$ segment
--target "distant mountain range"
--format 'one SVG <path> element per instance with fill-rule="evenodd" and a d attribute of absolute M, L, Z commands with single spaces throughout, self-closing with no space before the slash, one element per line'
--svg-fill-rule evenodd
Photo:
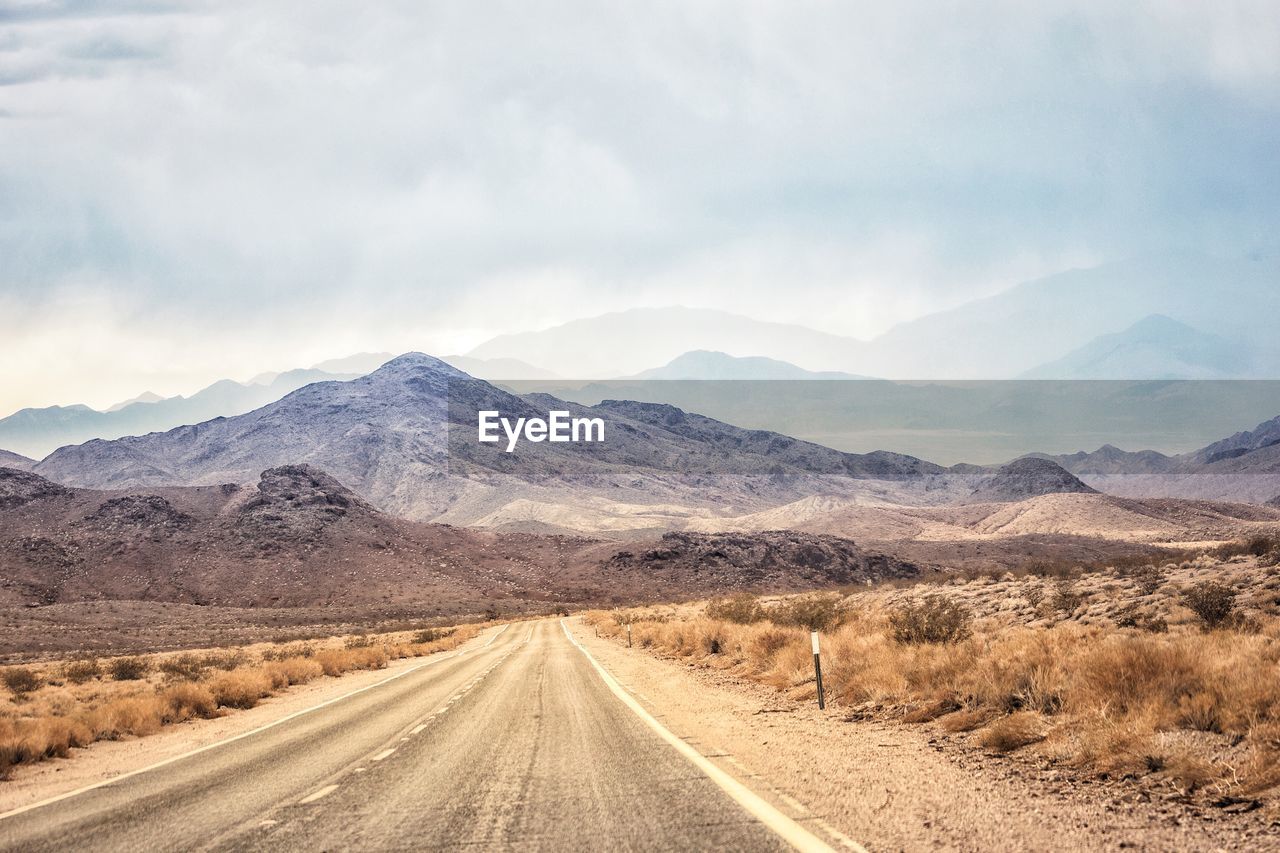
<path fill-rule="evenodd" d="M 105 411 L 98 411 L 83 405 L 58 406 L 36 409 L 24 409 L 0 420 L 0 447 L 34 457 L 42 457 L 58 447 L 77 444 L 93 439 L 109 439 L 170 429 L 175 426 L 244 413 L 279 399 L 288 393 L 315 382 L 348 380 L 360 374 L 354 373 L 331 373 L 316 369 L 300 369 L 267 376 L 264 382 L 250 383 L 221 380 L 188 397 L 179 396 L 154 400 L 139 399 L 118 404 Z"/>
<path fill-rule="evenodd" d="M 252 412 L 142 436 L 63 447 L 32 467 L 36 473 L 63 485 L 94 488 L 145 488 L 251 482 L 264 468 L 303 463 L 323 468 L 379 509 L 408 519 L 542 531 L 633 531 L 669 529 L 681 518 L 712 518 L 753 513 L 816 495 L 908 505 L 1017 500 L 1037 495 L 1098 490 L 1126 495 L 1265 500 L 1280 491 L 1280 418 L 1181 457 L 1113 450 L 1017 462 L 1000 469 L 961 465 L 949 469 L 912 456 L 889 452 L 845 453 L 772 431 L 745 429 L 666 404 L 612 398 L 588 407 L 539 393 L 515 395 L 429 356 L 409 353 L 356 380 L 311 384 Z M 513 453 L 475 440 L 478 410 L 498 410 L 509 418 L 543 416 L 552 408 L 604 420 L 607 440 L 600 444 L 522 443 Z"/>
<path fill-rule="evenodd" d="M 426 355 L 408 354 L 357 380 L 311 384 L 253 412 L 153 434 L 60 448 L 34 467 L 37 473 L 66 485 L 103 488 L 247 482 L 264 468 L 303 462 L 321 467 L 382 509 L 410 518 L 471 523 L 515 501 L 668 503 L 704 507 L 759 507 L 819 491 L 847 492 L 856 480 L 914 482 L 944 473 L 942 467 L 894 453 L 848 454 L 774 433 L 742 429 L 664 405 L 609 400 L 589 408 L 543 395 L 516 396 Z M 552 408 L 605 420 L 607 441 L 593 445 L 523 443 L 513 454 L 475 441 L 478 409 L 493 409 L 509 417 L 545 415 Z"/>
<path fill-rule="evenodd" d="M 572 321 L 549 329 L 497 336 L 470 351 L 471 357 L 520 359 L 569 379 L 596 379 L 634 376 L 690 352 L 711 350 L 741 357 L 766 357 L 810 368 L 897 379 L 1008 379 L 1030 373 L 1037 378 L 1091 379 L 1230 378 L 1280 378 L 1280 347 L 1269 319 L 1280 314 L 1280 264 L 1274 259 L 1220 259 L 1188 254 L 1141 258 L 1063 273 L 1023 283 L 997 295 L 906 322 L 867 342 L 796 325 L 758 321 L 728 311 L 676 307 L 635 309 Z"/>
<path fill-rule="evenodd" d="M 719 352 L 699 350 L 682 354 L 664 366 L 647 370 L 628 378 L 638 380 L 850 380 L 867 378 L 837 371 L 811 371 L 780 360 L 756 356 L 738 357 Z"/>
<path fill-rule="evenodd" d="M 1102 336 L 1056 360 L 1027 371 L 1022 378 L 1067 380 L 1186 379 L 1226 379 L 1251 376 L 1255 372 L 1251 349 L 1236 341 L 1199 331 L 1185 324 L 1161 315 L 1150 315 L 1122 332 Z"/>

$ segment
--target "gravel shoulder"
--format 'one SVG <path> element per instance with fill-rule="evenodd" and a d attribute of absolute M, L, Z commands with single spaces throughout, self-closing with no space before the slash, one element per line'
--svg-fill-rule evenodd
<path fill-rule="evenodd" d="M 798 703 L 773 690 L 724 673 L 666 659 L 595 637 L 592 629 L 575 619 L 568 622 L 579 641 L 667 727 L 771 798 L 790 804 L 792 816 L 827 825 L 871 850 L 1222 850 L 1229 849 L 1280 850 L 1280 834 L 1246 815 L 1210 821 L 1168 803 L 1136 802 L 1102 786 L 1046 786 L 1009 760 L 946 748 L 925 729 L 873 722 L 846 722 L 847 710 Z"/>

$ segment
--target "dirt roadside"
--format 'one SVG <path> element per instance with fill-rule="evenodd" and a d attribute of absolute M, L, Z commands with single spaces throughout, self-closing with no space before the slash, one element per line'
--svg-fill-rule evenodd
<path fill-rule="evenodd" d="M 1211 821 L 1193 817 L 1174 803 L 1126 802 L 1100 786 L 1056 791 L 1018 772 L 998 758 L 980 762 L 939 751 L 925 730 L 871 722 L 845 722 L 843 710 L 797 703 L 771 689 L 723 673 L 665 659 L 600 638 L 579 620 L 568 620 L 575 637 L 667 727 L 765 795 L 790 806 L 792 816 L 827 824 L 870 850 L 1240 850 L 1280 850 L 1280 833 L 1247 815 Z"/>
<path fill-rule="evenodd" d="M 264 699 L 254 708 L 230 713 L 214 719 L 196 719 L 165 727 L 155 734 L 144 737 L 94 743 L 86 748 L 73 750 L 70 757 L 15 767 L 10 779 L 0 782 L 0 814 L 113 778 L 253 730 L 288 716 L 392 678 L 416 667 L 453 656 L 457 652 L 449 651 L 433 655 L 392 660 L 384 669 L 350 671 L 339 677 L 321 678 Z M 458 647 L 465 649 L 484 643 L 493 633 L 488 631 Z"/>

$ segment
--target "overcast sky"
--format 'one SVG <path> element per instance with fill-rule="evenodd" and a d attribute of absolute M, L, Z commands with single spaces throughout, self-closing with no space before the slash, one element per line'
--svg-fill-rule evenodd
<path fill-rule="evenodd" d="M 50 2 L 0 1 L 0 409 L 81 401 L 101 406 L 148 388 L 166 394 L 363 350 L 461 352 L 489 336 L 637 305 L 715 306 L 859 337 L 1040 275 L 1177 246 L 1227 254 L 1275 251 L 1280 217 L 1280 15 L 1274 2 L 937 3 L 682 2 L 602 3 Z"/>

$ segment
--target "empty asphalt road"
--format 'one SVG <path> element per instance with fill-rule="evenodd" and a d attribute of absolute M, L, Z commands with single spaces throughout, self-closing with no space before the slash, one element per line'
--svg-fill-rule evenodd
<path fill-rule="evenodd" d="M 757 798 L 659 726 L 552 621 L 511 624 L 362 691 L 164 765 L 0 818 L 0 848 L 7 850 L 310 850 L 544 849 L 548 850 L 659 849 L 775 850 L 793 847 L 823 849 L 822 842 Z"/>

